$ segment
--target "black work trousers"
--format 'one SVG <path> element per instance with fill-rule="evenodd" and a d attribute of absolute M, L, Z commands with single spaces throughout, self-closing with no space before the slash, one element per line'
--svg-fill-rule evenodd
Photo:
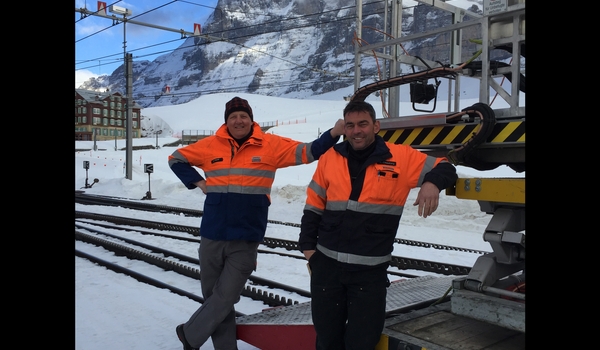
<path fill-rule="evenodd" d="M 311 276 L 311 304 L 312 318 L 316 333 L 316 350 L 367 350 L 374 349 L 380 339 L 384 325 L 387 289 L 389 282 L 387 274 L 387 263 L 370 269 L 357 271 L 348 270 L 335 261 L 317 250 L 309 262 L 312 271 Z"/>

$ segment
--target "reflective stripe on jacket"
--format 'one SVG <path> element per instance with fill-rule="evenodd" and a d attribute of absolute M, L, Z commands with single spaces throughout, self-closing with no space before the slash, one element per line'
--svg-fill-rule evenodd
<path fill-rule="evenodd" d="M 206 180 L 207 190 L 200 230 L 200 236 L 215 240 L 237 240 L 262 241 L 266 230 L 271 189 L 275 177 L 276 169 L 291 166 L 310 163 L 321 155 L 315 150 L 326 150 L 336 143 L 328 131 L 310 144 L 271 134 L 263 133 L 258 124 L 254 122 L 252 135 L 242 146 L 238 146 L 235 140 L 229 135 L 225 124 L 220 127 L 215 134 L 179 149 L 168 157 L 169 166 L 189 190 L 195 188 L 194 183 L 203 179 L 192 166 L 203 169 Z"/>
<path fill-rule="evenodd" d="M 307 190 L 307 197 L 302 222 L 299 242 L 300 250 L 317 249 L 341 263 L 371 266 L 389 262 L 393 248 L 393 244 L 406 201 L 411 189 L 418 187 L 422 184 L 426 175 L 446 159 L 429 156 L 409 146 L 388 143 L 376 135 L 376 147 L 363 166 L 364 181 L 360 181 L 361 175 L 352 185 L 348 164 L 348 141 L 340 143 L 321 156 L 315 172 Z M 443 176 L 449 184 L 453 179 Z"/>

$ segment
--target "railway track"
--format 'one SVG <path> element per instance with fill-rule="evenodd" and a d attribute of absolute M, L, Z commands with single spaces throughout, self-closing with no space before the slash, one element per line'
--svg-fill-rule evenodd
<path fill-rule="evenodd" d="M 155 212 L 166 213 L 196 217 L 202 217 L 203 211 L 162 205 L 156 205 L 151 203 L 128 200 L 120 198 L 85 194 L 80 191 L 76 191 L 75 198 L 76 203 L 92 205 L 103 205 Z M 484 251 L 465 248 L 411 240 L 399 239 L 395 239 L 395 243 L 406 245 L 427 248 L 465 252 L 479 254 L 489 253 L 488 251 Z M 273 224 L 295 227 L 300 227 L 300 223 L 292 223 L 273 220 L 269 220 L 268 223 Z M 197 227 L 185 227 L 186 230 L 194 235 L 199 235 L 199 231 Z M 289 241 L 285 244 L 291 249 L 297 249 L 297 243 Z M 120 223 L 135 222 L 124 217 Z M 265 238 L 265 245 L 270 245 L 269 239 Z M 151 223 L 141 223 L 145 225 L 154 225 Z"/>
<path fill-rule="evenodd" d="M 76 240 L 102 248 L 113 253 L 117 256 L 133 260 L 141 261 L 166 271 L 172 271 L 180 275 L 200 281 L 200 272 L 198 268 L 198 259 L 159 247 L 106 232 L 102 227 L 96 229 L 93 224 L 81 224 L 76 224 L 75 235 Z M 241 294 L 256 301 L 260 301 L 271 307 L 282 306 L 297 304 L 299 300 L 293 300 L 289 295 L 297 295 L 306 298 L 310 298 L 310 293 L 301 289 L 279 283 L 275 281 L 255 276 L 250 276 L 249 282 Z M 201 303 L 204 302 L 203 298 L 193 293 L 125 267 L 119 264 L 108 261 L 93 254 L 76 249 L 76 256 L 89 260 L 116 272 L 125 274 L 145 283 L 161 288 L 167 289 L 174 293 L 190 298 Z"/>
<path fill-rule="evenodd" d="M 142 227 L 160 230 L 172 230 L 189 233 L 194 236 L 199 236 L 199 231 L 197 227 L 173 224 L 161 222 L 143 220 L 125 217 L 79 211 L 75 211 L 75 217 L 81 219 L 91 219 L 110 222 L 119 225 L 126 225 Z M 408 270 L 413 269 L 445 275 L 466 275 L 470 272 L 470 267 L 419 259 L 396 256 L 392 256 L 390 265 L 396 267 L 400 270 Z M 397 239 L 396 244 L 404 244 L 426 248 L 461 251 L 471 253 L 484 254 L 485 252 L 449 246 L 437 245 L 424 242 L 401 240 Z M 267 247 L 272 248 L 283 248 L 289 251 L 298 251 L 298 247 L 297 242 L 284 239 L 265 237 L 262 244 Z M 413 275 L 405 275 L 405 277 L 416 277 Z M 300 254 L 299 258 L 304 259 Z"/>
<path fill-rule="evenodd" d="M 198 225 L 189 226 L 165 222 L 136 219 L 135 215 L 119 216 L 76 210 L 75 215 L 76 241 L 97 247 L 121 257 L 142 262 L 164 271 L 171 271 L 187 278 L 198 281 L 200 277 L 198 268 L 197 245 L 188 243 L 200 243 Z M 257 272 L 251 276 L 241 296 L 272 307 L 290 305 L 309 300 L 311 294 L 303 288 L 288 285 L 259 276 Z M 120 198 L 82 194 L 76 191 L 76 203 L 84 205 L 96 205 L 118 207 L 119 212 L 123 209 L 182 215 L 189 217 L 202 217 L 202 211 L 153 204 Z M 408 272 L 414 270 L 443 275 L 465 275 L 469 273 L 470 267 L 412 258 L 393 256 L 389 273 L 404 278 L 413 278 L 421 275 Z M 196 283 L 193 288 L 181 288 L 99 257 L 97 254 L 77 249 L 76 256 L 89 260 L 114 271 L 128 275 L 142 282 L 170 290 L 174 293 L 190 298 L 201 303 L 204 299 L 196 294 L 199 289 Z M 275 256 L 285 262 L 277 262 L 278 270 L 288 265 L 306 265 L 304 257 L 298 250 L 297 242 L 278 238 L 266 237 L 259 251 L 259 257 L 269 255 Z M 397 239 L 396 244 L 406 245 L 423 248 L 448 250 L 474 254 L 483 254 L 488 252 L 423 242 Z M 299 227 L 299 224 L 269 220 L 269 224 L 276 226 Z M 186 245 L 186 253 L 163 248 L 172 244 Z M 153 237 L 145 240 L 153 242 L 158 238 L 166 243 L 156 244 L 145 243 L 143 237 Z M 307 286 L 308 282 L 304 281 L 300 285 Z"/>

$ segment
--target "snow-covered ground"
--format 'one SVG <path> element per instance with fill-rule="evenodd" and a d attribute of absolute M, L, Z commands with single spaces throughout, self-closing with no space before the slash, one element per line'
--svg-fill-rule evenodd
<path fill-rule="evenodd" d="M 77 350 L 136 349 L 182 349 L 175 333 L 175 326 L 186 321 L 199 305 L 194 301 L 148 285 L 75 257 L 75 344 Z M 168 167 L 167 156 L 177 148 L 162 146 L 175 140 L 170 134 L 158 137 L 159 149 L 133 151 L 132 168 L 132 179 L 125 179 L 126 164 L 125 151 L 115 151 L 115 141 L 96 142 L 96 147 L 104 151 L 94 151 L 94 141 L 76 141 L 75 149 L 90 149 L 75 153 L 75 189 L 89 193 L 142 199 L 150 189 L 154 203 L 202 210 L 205 197 L 199 189 L 187 190 Z M 491 216 L 480 211 L 477 201 L 457 199 L 442 192 L 439 209 L 430 217 L 423 219 L 411 205 L 416 197 L 417 190 L 413 190 L 409 196 L 397 236 L 399 238 L 491 251 L 489 244 L 483 241 L 482 236 Z M 252 105 L 256 122 L 280 121 L 279 126 L 271 128 L 269 132 L 303 141 L 312 141 L 320 133 L 330 128 L 341 115 L 345 102 L 342 98 L 327 100 L 294 100 L 243 94 L 238 94 Z M 169 125 L 172 130 L 193 129 L 217 129 L 223 122 L 224 105 L 234 94 L 218 94 L 203 97 L 184 105 L 143 110 L 143 113 Z M 278 170 L 274 183 L 269 218 L 285 222 L 299 223 L 304 205 L 306 187 L 316 167 L 316 163 Z M 304 263 L 283 267 L 273 263 L 275 257 L 259 255 L 258 269 L 254 275 L 267 278 L 277 275 L 278 281 L 302 286 L 304 290 L 309 290 L 309 278 Z M 398 255 L 471 266 L 476 258 L 445 251 L 403 246 L 393 253 Z M 507 167 L 503 166 L 493 170 L 484 172 L 457 166 L 459 177 L 525 177 L 525 173 L 516 173 Z M 298 239 L 298 229 L 270 226 L 267 234 L 293 240 Z M 127 211 L 121 208 L 89 207 L 77 204 L 74 209 L 127 216 Z M 196 257 L 197 243 L 189 243 L 176 247 L 165 247 Z M 170 215 L 168 220 L 185 225 L 198 225 L 201 219 Z M 156 145 L 156 138 L 133 139 L 134 145 Z M 95 248 L 85 243 L 75 241 L 75 248 L 84 251 Z M 135 214 L 142 219 L 155 220 L 157 213 Z M 163 275 L 162 279 L 175 278 L 172 272 L 153 271 Z M 257 349 L 239 340 L 239 350 Z M 110 261 L 121 259 L 106 251 L 103 258 Z M 144 172 L 144 164 L 153 164 L 153 172 L 149 175 Z M 99 181 L 90 188 L 84 189 L 87 177 L 90 184 L 96 177 Z M 117 140 L 117 149 L 125 148 L 125 140 Z M 189 286 L 201 295 L 200 284 Z M 379 112 L 378 99 L 369 100 Z M 214 349 L 210 340 L 201 349 Z M 90 161 L 90 168 L 86 171 L 83 167 L 83 161 Z M 409 105 L 400 108 L 409 111 Z"/>

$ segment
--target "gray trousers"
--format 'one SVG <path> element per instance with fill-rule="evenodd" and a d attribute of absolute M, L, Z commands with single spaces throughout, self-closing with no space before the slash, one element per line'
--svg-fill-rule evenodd
<path fill-rule="evenodd" d="M 215 350 L 237 350 L 237 341 L 234 304 L 240 300 L 240 295 L 244 288 L 247 280 L 256 267 L 258 242 L 240 241 L 216 241 L 202 237 L 199 249 L 200 272 L 202 293 L 205 300 L 185 324 L 183 328 L 186 338 L 192 347 L 200 348 L 211 336 Z"/>

